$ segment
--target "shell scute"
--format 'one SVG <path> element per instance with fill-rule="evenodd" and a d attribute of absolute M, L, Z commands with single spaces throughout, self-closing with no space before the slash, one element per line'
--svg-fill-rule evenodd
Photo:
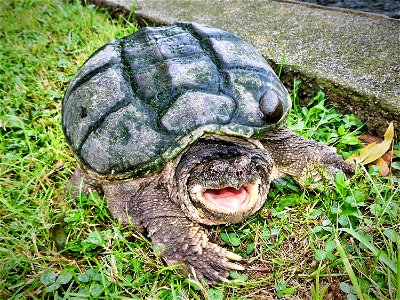
<path fill-rule="evenodd" d="M 138 96 L 148 102 L 152 101 L 161 111 L 172 102 L 173 94 L 188 89 L 198 90 L 210 88 L 214 92 L 220 80 L 214 64 L 203 50 L 198 40 L 185 30 L 177 26 L 171 26 L 169 30 L 159 29 L 148 29 L 144 31 L 147 35 L 140 35 L 136 38 L 129 38 L 124 41 L 124 58 L 129 68 L 132 75 L 133 84 L 136 88 Z"/>
<path fill-rule="evenodd" d="M 116 107 L 123 106 L 128 100 L 133 98 L 133 93 L 130 85 L 125 78 L 120 65 L 115 65 L 96 74 L 91 78 L 80 85 L 79 88 L 75 88 L 69 96 L 68 101 L 64 101 L 63 106 L 63 121 L 66 134 L 74 149 L 78 152 L 83 142 L 101 119 Z"/>
<path fill-rule="evenodd" d="M 121 63 L 120 52 L 120 46 L 118 41 L 112 41 L 107 44 L 96 51 L 91 56 L 78 71 L 71 82 L 67 91 L 66 96 L 70 94 L 74 88 L 75 90 L 86 77 L 96 70 L 110 64 L 117 64 Z M 69 97 L 65 97 L 66 99 Z"/>
<path fill-rule="evenodd" d="M 281 82 L 279 80 L 274 73 L 262 73 L 255 71 L 243 69 L 231 69 L 227 71 L 228 83 L 232 90 L 235 99 L 242 99 L 242 101 L 238 101 L 237 109 L 233 118 L 232 121 L 239 124 L 248 124 L 252 126 L 264 126 L 267 124 L 272 124 L 276 123 L 276 120 L 272 121 L 264 118 L 262 111 L 260 109 L 260 100 L 263 94 L 271 90 L 278 95 L 281 99 L 287 98 L 283 91 L 287 93 Z M 283 102 L 285 112 L 289 110 L 290 102 Z"/>
<path fill-rule="evenodd" d="M 204 125 L 211 124 L 226 124 L 230 121 L 236 105 L 233 99 L 224 95 L 214 95 L 209 93 L 199 92 L 190 92 L 184 94 L 174 102 L 166 114 L 162 117 L 161 122 L 164 127 L 170 132 L 174 132 L 180 134 L 187 132 Z"/>
<path fill-rule="evenodd" d="M 156 130 L 155 115 L 151 108 L 138 101 L 130 103 L 126 106 L 108 115 L 96 131 L 92 132 L 82 146 L 81 155 L 87 165 L 96 166 L 96 172 L 102 175 L 109 174 L 118 174 L 123 172 L 135 165 L 140 165 L 140 162 L 146 162 L 154 159 L 159 153 L 160 144 L 165 137 L 161 133 Z"/>
<path fill-rule="evenodd" d="M 270 69 L 270 68 L 262 57 L 260 53 L 254 49 L 251 45 L 241 40 L 234 39 L 232 40 L 228 39 L 224 40 L 221 39 L 211 38 L 210 41 L 212 47 L 218 59 L 221 63 L 221 67 L 225 69 L 228 68 L 253 68 Z"/>

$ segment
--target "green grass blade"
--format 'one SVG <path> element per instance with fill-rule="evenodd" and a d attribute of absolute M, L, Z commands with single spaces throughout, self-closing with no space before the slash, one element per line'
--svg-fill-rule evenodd
<path fill-rule="evenodd" d="M 0 103 L 0 299 L 32 298 L 37 299 L 194 299 L 275 299 L 279 297 L 302 299 L 322 300 L 335 295 L 329 290 L 338 284 L 343 274 L 354 270 L 352 277 L 361 286 L 364 299 L 400 299 L 400 246 L 396 234 L 386 235 L 386 230 L 398 231 L 400 208 L 400 170 L 395 166 L 400 158 L 400 140 L 393 141 L 392 177 L 381 177 L 377 166 L 362 167 L 354 179 L 342 186 L 339 193 L 321 185 L 321 189 L 310 193 L 298 187 L 293 179 L 287 177 L 273 184 L 263 209 L 241 224 L 210 227 L 210 240 L 246 258 L 246 272 L 231 272 L 231 282 L 205 287 L 178 273 L 175 268 L 166 266 L 152 247 L 149 240 L 132 226 L 123 225 L 113 219 L 108 210 L 106 199 L 95 194 L 75 198 L 64 193 L 76 164 L 64 138 L 61 123 L 61 104 L 64 92 L 76 71 L 94 51 L 106 43 L 136 31 L 134 8 L 127 17 L 119 16 L 115 19 L 108 11 L 74 0 L 0 0 Z M 288 120 L 288 127 L 303 136 L 336 147 L 341 155 L 348 157 L 362 145 L 357 136 L 362 134 L 362 124 L 352 115 L 341 115 L 336 109 L 325 106 L 325 93 L 316 91 L 310 99 L 299 97 L 303 90 L 298 79 L 294 79 L 291 95 L 294 105 Z M 338 252 L 328 245 L 335 237 L 335 221 L 346 228 L 351 218 L 354 231 L 358 231 L 368 224 L 375 227 L 370 233 L 376 251 L 355 248 L 356 253 L 367 250 L 364 255 L 346 253 L 352 265 L 344 264 Z M 309 260 L 311 252 L 319 249 L 326 257 L 320 260 L 319 267 Z M 55 282 L 46 284 L 39 279 L 49 271 L 56 275 Z M 284 54 L 279 66 L 279 75 L 283 75 L 286 59 Z M 397 267 L 397 273 L 387 266 L 385 261 Z M 356 292 L 346 294 L 354 299 Z M 370 249 L 369 242 L 361 241 Z M 248 278 L 244 282 L 237 278 Z"/>
<path fill-rule="evenodd" d="M 390 268 L 394 273 L 398 275 L 398 267 L 395 262 L 390 259 L 387 254 L 373 245 L 362 236 L 355 231 L 355 230 L 348 228 L 341 228 L 338 230 L 343 231 L 348 233 L 366 246 L 371 252 L 377 256 L 379 261 Z"/>
<path fill-rule="evenodd" d="M 343 261 L 344 266 L 346 270 L 357 294 L 360 300 L 363 300 L 364 298 L 359 285 L 356 277 L 349 261 L 345 251 L 337 237 L 335 240 L 337 247 L 339 253 Z"/>
<path fill-rule="evenodd" d="M 397 275 L 396 280 L 397 278 L 397 300 L 400 300 L 400 241 L 397 241 Z"/>

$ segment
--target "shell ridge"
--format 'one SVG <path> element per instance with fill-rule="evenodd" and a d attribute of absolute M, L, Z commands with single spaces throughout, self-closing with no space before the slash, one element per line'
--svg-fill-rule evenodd
<path fill-rule="evenodd" d="M 122 71 L 128 78 L 128 82 L 129 82 L 133 92 L 134 96 L 137 96 L 138 87 L 133 75 L 131 69 L 127 63 L 126 55 L 124 49 L 125 51 L 125 39 L 121 39 L 120 42 L 120 54 L 122 66 Z M 137 98 L 141 100 L 138 96 Z"/>
<path fill-rule="evenodd" d="M 83 137 L 81 142 L 76 152 L 81 157 L 82 157 L 81 152 L 82 148 L 89 136 L 101 126 L 106 118 L 111 114 L 129 105 L 132 101 L 132 96 L 134 95 L 128 95 L 124 97 L 124 99 L 113 106 L 104 114 L 102 116 L 100 119 L 90 125 L 86 135 Z"/>
<path fill-rule="evenodd" d="M 98 74 L 92 74 L 92 72 L 88 73 L 88 74 L 81 78 L 81 80 L 75 82 L 75 84 L 79 84 L 79 86 L 74 87 L 76 86 L 70 87 L 73 85 L 70 85 L 68 90 L 64 96 L 62 102 L 61 110 L 62 116 L 62 125 L 63 132 L 67 140 L 70 145 L 74 144 L 73 142 L 73 138 L 71 133 L 67 122 L 70 122 L 66 119 L 67 114 L 66 110 L 70 110 L 71 109 L 67 109 L 67 107 L 70 101 L 70 97 L 73 93 L 75 91 L 83 85 L 85 84 L 95 77 Z M 101 72 L 105 72 L 109 69 L 116 64 L 106 64 L 93 70 L 93 73 L 98 71 Z M 78 150 L 74 150 L 75 153 L 78 153 Z M 69 95 L 67 92 L 70 91 Z"/>
<path fill-rule="evenodd" d="M 120 62 L 120 58 L 116 57 L 112 57 L 109 61 L 102 65 L 92 70 L 83 76 L 78 80 L 75 83 L 74 80 L 82 69 L 82 66 L 75 75 L 70 84 L 64 96 L 65 101 L 69 98 L 70 94 L 74 92 L 79 86 L 83 84 L 87 81 L 91 79 L 95 74 L 96 73 L 119 63 Z M 120 42 L 117 40 L 113 40 L 98 49 L 87 58 L 84 64 L 84 65 L 88 62 L 93 58 L 97 56 L 100 52 L 104 51 L 107 47 L 114 46 L 120 46 Z"/>
<path fill-rule="evenodd" d="M 181 23 L 178 25 L 187 30 L 193 37 L 199 41 L 199 44 L 206 55 L 207 53 L 209 57 L 214 64 L 219 74 L 219 77 L 223 79 L 220 83 L 219 89 L 226 95 L 230 97 L 235 101 L 237 107 L 238 104 L 236 97 L 230 91 L 226 86 L 225 82 L 228 82 L 228 79 L 223 67 L 221 65 L 217 56 L 216 56 L 214 48 L 212 46 L 211 42 L 208 37 L 209 36 L 204 36 L 198 31 L 194 27 L 191 23 Z"/>
<path fill-rule="evenodd" d="M 158 36 L 153 35 L 152 37 L 151 35 L 151 39 L 153 39 L 159 53 L 162 59 L 161 61 L 164 61 L 166 59 L 165 55 L 164 55 L 162 50 L 158 41 L 160 39 L 156 37 Z"/>
<path fill-rule="evenodd" d="M 109 60 L 111 61 L 99 67 L 94 69 L 87 74 L 85 75 L 77 81 L 74 85 L 70 85 L 70 87 L 67 91 L 64 97 L 64 102 L 68 101 L 70 95 L 78 88 L 94 77 L 98 73 L 106 70 L 111 67 L 120 63 L 120 60 L 116 58 Z"/>
<path fill-rule="evenodd" d="M 237 65 L 232 66 L 226 67 L 222 70 L 227 71 L 243 70 L 258 74 L 259 75 L 265 76 L 265 69 L 259 67 L 249 66 Z"/>
<path fill-rule="evenodd" d="M 148 46 L 152 44 L 156 45 L 157 51 L 157 55 L 161 57 L 157 59 L 153 62 L 153 65 L 158 67 L 162 69 L 163 77 L 167 77 L 167 82 L 169 83 L 172 81 L 170 76 L 167 71 L 161 67 L 165 63 L 166 59 L 161 51 L 155 31 L 156 29 L 149 30 L 149 28 L 145 28 L 134 35 L 140 39 L 145 40 L 145 42 Z M 126 53 L 128 50 L 125 51 L 125 46 L 123 50 L 120 55 L 123 55 L 123 59 L 122 59 L 124 67 L 129 71 L 129 76 L 131 85 L 134 90 L 135 95 L 144 103 L 150 106 L 159 111 L 159 108 L 152 104 L 152 98 L 156 98 L 159 93 L 155 95 L 149 99 L 142 95 L 144 91 L 141 91 L 140 85 L 132 72 L 132 68 L 129 64 Z M 128 37 L 131 38 L 131 36 Z"/>
<path fill-rule="evenodd" d="M 189 84 L 185 84 L 178 87 L 174 87 L 174 88 L 168 91 L 171 100 L 165 105 L 161 108 L 159 109 L 158 113 L 158 117 L 161 119 L 169 109 L 176 101 L 176 100 L 184 94 L 190 92 L 208 92 L 209 94 L 209 90 L 202 88 L 198 87 L 194 87 Z"/>
<path fill-rule="evenodd" d="M 162 96 L 166 93 L 170 95 L 169 96 L 170 100 L 159 107 L 158 112 L 158 114 L 161 118 L 182 94 L 189 92 L 203 92 L 216 95 L 227 95 L 224 93 L 222 93 L 218 90 L 217 92 L 211 91 L 206 87 L 196 86 L 192 84 L 188 83 L 190 84 L 181 84 L 180 86 L 171 88 L 171 89 L 164 92 L 162 92 L 157 95 Z"/>

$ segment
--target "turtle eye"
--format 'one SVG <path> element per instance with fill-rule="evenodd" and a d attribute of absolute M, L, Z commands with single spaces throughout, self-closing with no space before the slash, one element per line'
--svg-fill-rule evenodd
<path fill-rule="evenodd" d="M 260 97 L 259 106 L 264 116 L 263 119 L 270 122 L 274 123 L 278 122 L 281 118 L 283 114 L 283 106 L 282 101 L 274 91 L 270 90 L 269 90 Z"/>

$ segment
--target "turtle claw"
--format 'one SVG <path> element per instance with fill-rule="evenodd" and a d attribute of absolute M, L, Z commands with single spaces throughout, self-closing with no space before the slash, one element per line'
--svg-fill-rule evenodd
<path fill-rule="evenodd" d="M 149 218 L 146 216 L 149 221 L 143 223 L 147 230 L 154 246 L 159 249 L 162 257 L 169 265 L 173 265 L 180 264 L 184 266 L 182 271 L 190 274 L 191 278 L 201 281 L 203 279 L 212 284 L 222 281 L 227 282 L 230 270 L 235 270 L 242 271 L 246 269 L 234 262 L 243 260 L 241 256 L 229 251 L 218 245 L 209 241 L 207 234 L 205 229 L 189 220 L 181 217 L 177 212 L 174 213 L 178 216 L 159 218 Z M 172 232 L 169 228 L 174 225 L 176 230 Z M 149 200 L 153 202 L 154 197 Z M 150 206 L 146 203 L 146 207 Z"/>
<path fill-rule="evenodd" d="M 202 254 L 194 256 L 190 255 L 186 256 L 187 257 L 184 261 L 192 277 L 197 280 L 205 279 L 210 284 L 214 284 L 218 282 L 223 282 L 228 283 L 230 282 L 228 278 L 230 270 L 245 271 L 244 267 L 228 260 L 236 260 L 234 261 L 242 260 L 242 257 L 234 253 L 230 252 L 215 244 L 208 242 L 202 250 Z"/>
<path fill-rule="evenodd" d="M 237 270 L 242 271 L 246 270 L 245 269 L 244 267 L 238 264 L 236 264 L 231 262 L 227 262 L 226 265 L 229 269 Z"/>
<path fill-rule="evenodd" d="M 237 261 L 241 261 L 243 258 L 239 255 L 229 251 L 226 251 L 226 257 L 227 259 Z"/>
<path fill-rule="evenodd" d="M 226 278 L 222 277 L 220 277 L 219 280 L 223 282 L 228 283 L 228 284 L 232 282 Z"/>

